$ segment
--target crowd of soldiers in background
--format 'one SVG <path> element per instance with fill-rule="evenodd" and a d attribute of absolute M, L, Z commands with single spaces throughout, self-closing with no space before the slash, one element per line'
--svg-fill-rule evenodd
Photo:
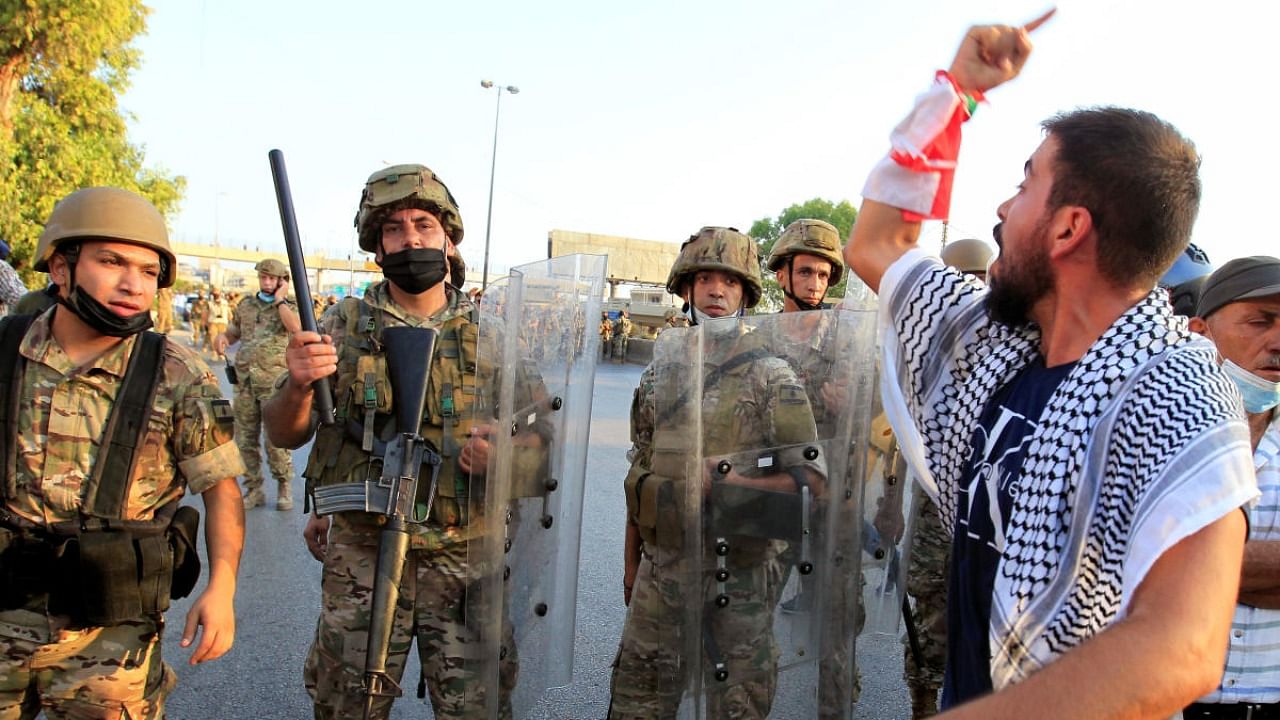
<path fill-rule="evenodd" d="M 215 352 L 213 339 L 225 330 L 233 308 L 245 297 L 252 293 L 248 290 L 223 292 L 216 288 L 207 289 L 202 288 L 186 295 L 180 310 L 182 321 L 190 326 L 192 348 L 212 354 L 218 360 L 226 360 L 225 354 Z M 157 332 L 169 334 L 175 328 L 175 313 L 178 309 L 172 288 L 163 288 L 158 293 L 153 309 L 154 324 Z M 313 310 L 317 319 L 337 303 L 338 297 L 333 294 L 323 296 L 313 294 L 312 299 Z"/>

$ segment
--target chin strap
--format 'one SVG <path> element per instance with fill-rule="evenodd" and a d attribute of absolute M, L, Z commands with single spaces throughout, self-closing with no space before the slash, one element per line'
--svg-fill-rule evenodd
<path fill-rule="evenodd" d="M 820 302 L 816 304 L 812 304 L 802 300 L 791 292 L 789 288 L 784 288 L 783 291 L 784 296 L 792 301 L 800 311 L 808 311 L 824 309 L 828 306 L 824 303 Z M 793 256 L 787 256 L 787 262 L 788 286 L 794 286 L 793 263 Z"/>

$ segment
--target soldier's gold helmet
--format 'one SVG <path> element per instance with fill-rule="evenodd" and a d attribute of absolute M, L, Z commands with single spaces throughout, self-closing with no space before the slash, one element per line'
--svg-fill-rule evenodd
<path fill-rule="evenodd" d="M 843 275 L 844 267 L 839 231 L 831 224 L 821 220 L 811 219 L 800 219 L 790 223 L 776 241 L 767 260 L 768 269 L 776 273 L 786 263 L 788 258 L 797 254 L 807 254 L 829 261 L 832 267 L 829 282 L 830 287 L 837 285 Z"/>
<path fill-rule="evenodd" d="M 282 261 L 274 258 L 266 258 L 258 262 L 254 267 L 255 271 L 261 274 L 265 274 L 277 277 L 285 278 L 289 278 L 289 270 Z"/>
<path fill-rule="evenodd" d="M 456 202 L 445 184 L 427 167 L 418 163 L 388 167 L 373 173 L 368 179 L 362 193 L 355 221 L 360 248 L 367 252 L 376 252 L 379 244 L 382 222 L 392 213 L 405 208 L 421 208 L 436 215 L 453 244 L 460 244 L 463 237 L 463 225 Z"/>
<path fill-rule="evenodd" d="M 989 245 L 980 240 L 972 238 L 967 238 L 954 241 L 944 246 L 941 251 L 941 258 L 946 265 L 967 273 L 985 273 L 994 253 Z"/>
<path fill-rule="evenodd" d="M 757 244 L 753 239 L 734 228 L 708 226 L 703 228 L 684 243 L 668 277 L 666 288 L 671 294 L 682 297 L 691 279 L 697 272 L 712 270 L 727 272 L 736 275 L 742 280 L 744 287 L 745 308 L 754 307 L 759 301 L 762 294 L 762 282 Z"/>
<path fill-rule="evenodd" d="M 177 261 L 170 247 L 165 219 L 151 202 L 130 191 L 109 187 L 92 187 L 76 191 L 59 201 L 55 206 L 38 240 L 33 267 L 37 271 L 48 272 L 50 259 L 59 248 L 70 243 L 89 240 L 100 240 L 130 243 L 155 250 L 161 257 L 161 272 L 157 282 L 160 288 L 172 286 L 175 278 Z"/>

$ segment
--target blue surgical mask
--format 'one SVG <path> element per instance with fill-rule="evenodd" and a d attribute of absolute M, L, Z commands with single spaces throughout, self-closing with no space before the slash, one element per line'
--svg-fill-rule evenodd
<path fill-rule="evenodd" d="M 1235 384 L 1243 397 L 1246 411 L 1251 414 L 1260 414 L 1280 405 L 1280 383 L 1268 381 L 1240 367 L 1228 359 L 1224 359 L 1222 368 Z"/>
<path fill-rule="evenodd" d="M 266 303 L 272 303 L 276 300 L 274 294 L 259 291 L 256 296 L 262 301 Z"/>

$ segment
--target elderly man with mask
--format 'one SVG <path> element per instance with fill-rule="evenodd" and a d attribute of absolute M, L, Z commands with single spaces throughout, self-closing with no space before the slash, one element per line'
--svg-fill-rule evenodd
<path fill-rule="evenodd" d="M 1280 718 L 1280 678 L 1275 669 L 1280 663 L 1280 413 L 1276 412 L 1280 399 L 1280 258 L 1257 256 L 1232 260 L 1207 278 L 1190 328 L 1215 342 L 1224 370 L 1241 391 L 1248 421 L 1261 500 L 1249 509 L 1249 533 L 1245 549 L 1240 589 L 1230 635 L 1226 669 L 1219 688 L 1183 712 L 1186 719 Z"/>

